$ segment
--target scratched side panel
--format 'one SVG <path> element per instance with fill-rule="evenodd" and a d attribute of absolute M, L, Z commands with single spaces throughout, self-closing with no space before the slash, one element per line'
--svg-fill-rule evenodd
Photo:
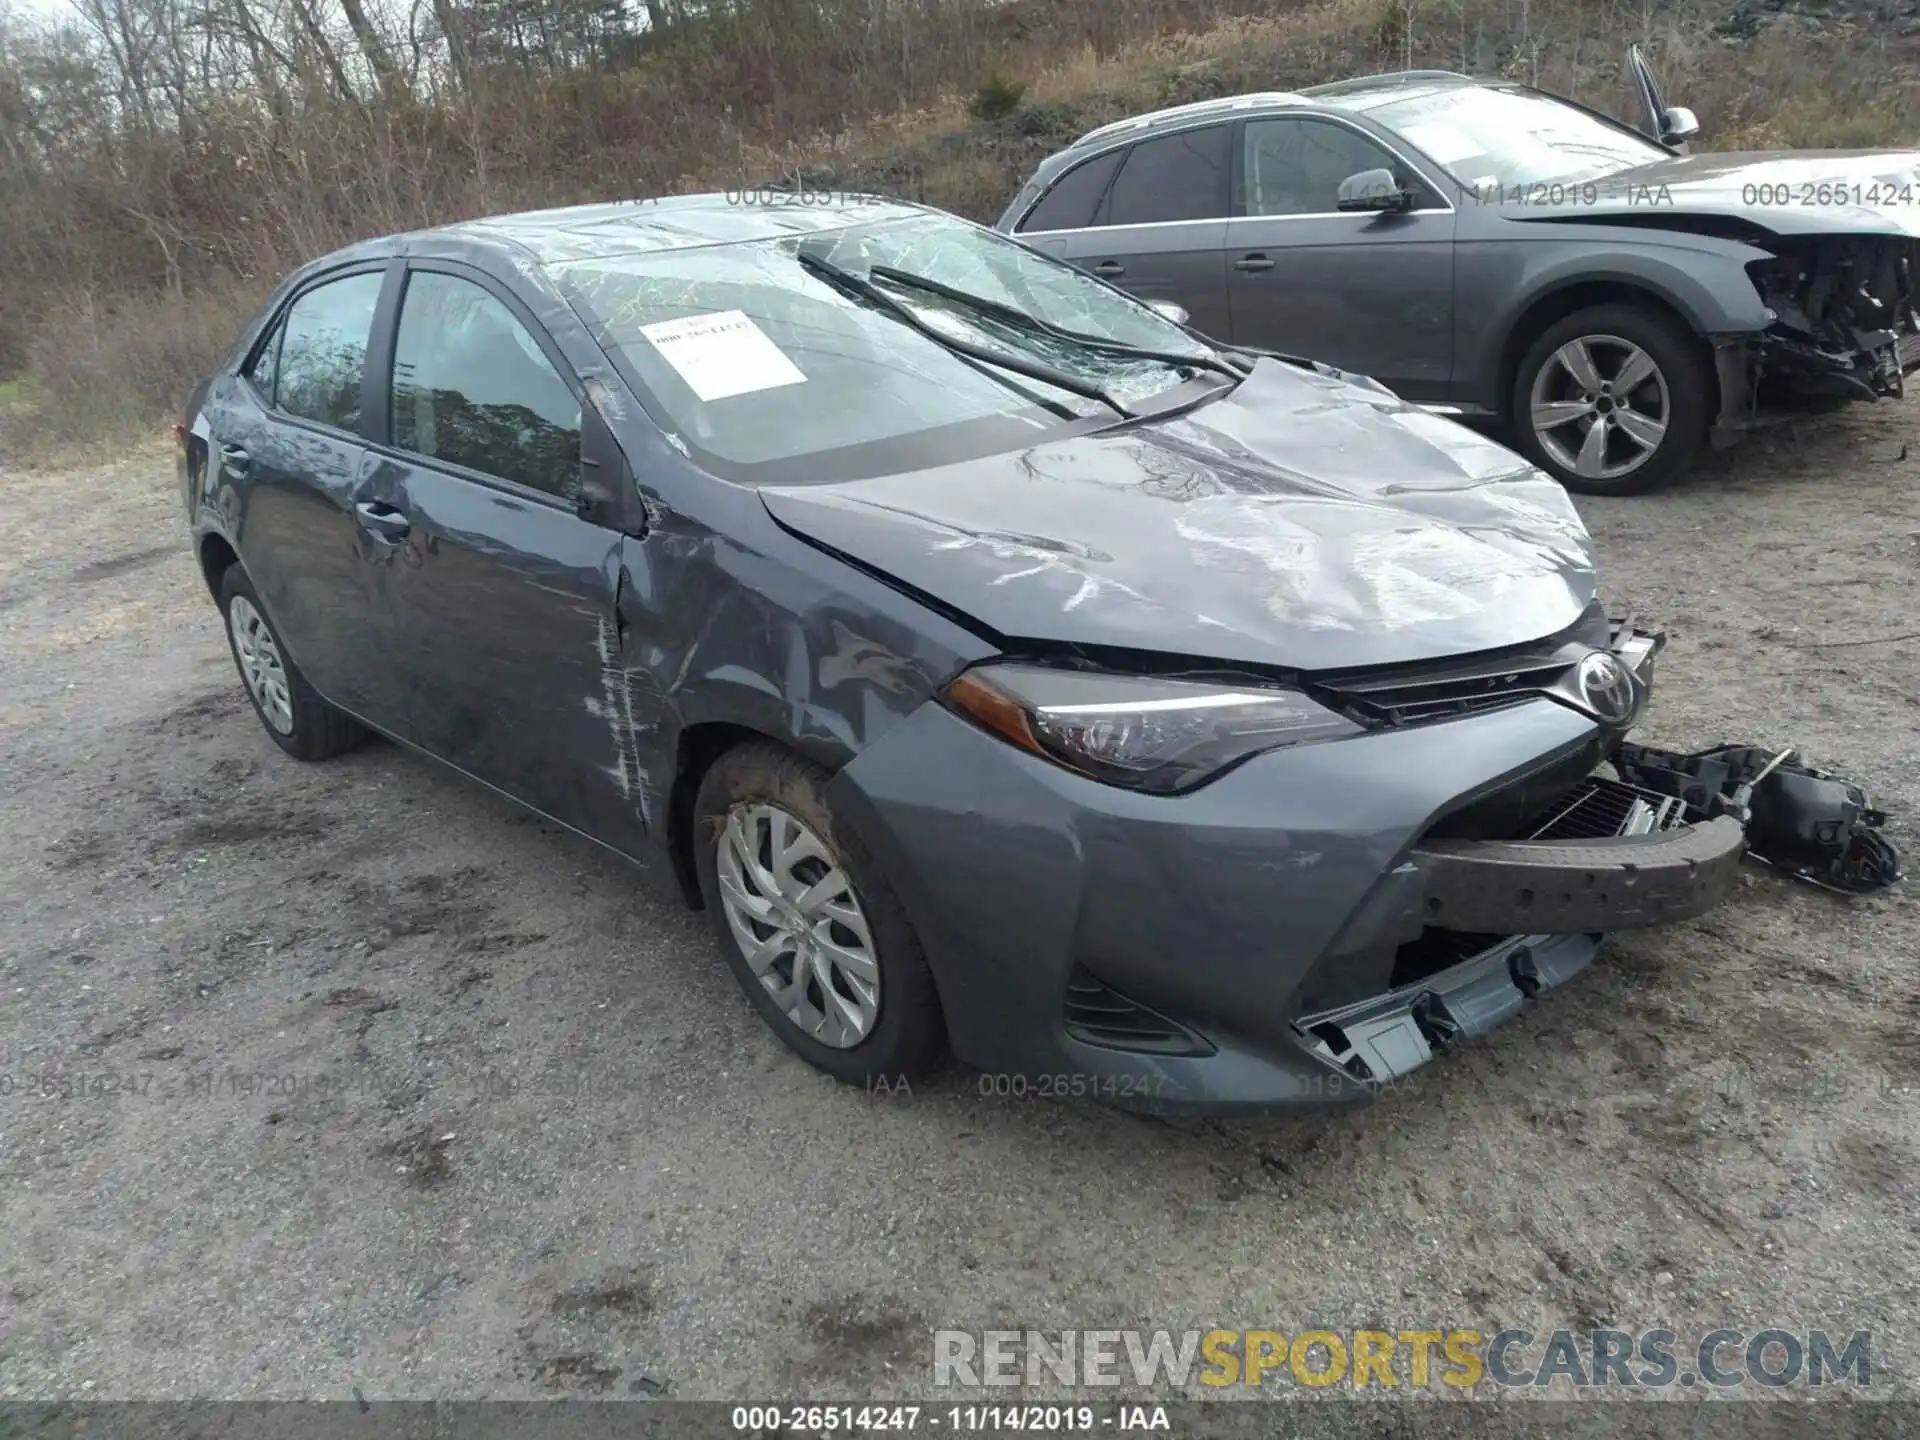
<path fill-rule="evenodd" d="M 790 536 L 773 523 L 754 492 L 703 476 L 666 445 L 634 439 L 647 455 L 649 534 L 624 545 L 617 691 L 632 722 L 633 765 L 656 846 L 666 846 L 682 739 L 691 728 L 719 723 L 743 727 L 793 747 L 829 769 L 838 769 L 935 694 L 958 669 L 996 651 L 992 641 L 941 617 L 890 587 Z"/>

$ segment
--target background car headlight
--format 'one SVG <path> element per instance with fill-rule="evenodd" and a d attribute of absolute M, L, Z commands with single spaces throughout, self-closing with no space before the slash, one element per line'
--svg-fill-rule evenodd
<path fill-rule="evenodd" d="M 1006 664 L 977 667 L 955 678 L 945 695 L 950 706 L 1009 743 L 1103 782 L 1155 793 L 1187 790 L 1252 755 L 1272 748 L 1359 733 L 1361 726 L 1295 691 L 1261 685 L 1238 685 L 1084 672 L 1031 665 Z"/>

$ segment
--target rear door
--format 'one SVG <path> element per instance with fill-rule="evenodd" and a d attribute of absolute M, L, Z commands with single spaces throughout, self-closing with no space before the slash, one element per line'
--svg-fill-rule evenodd
<path fill-rule="evenodd" d="M 1233 342 L 1287 351 L 1378 378 L 1409 400 L 1445 400 L 1452 372 L 1454 210 L 1437 188 L 1409 163 L 1352 124 L 1321 116 L 1275 116 L 1244 121 L 1236 145 L 1233 218 L 1228 224 L 1226 259 Z M 1415 209 L 1403 212 L 1343 213 L 1336 208 L 1337 188 L 1349 175 L 1386 168 L 1415 194 Z"/>
<path fill-rule="evenodd" d="M 409 266 L 394 333 L 373 364 L 391 379 L 384 443 L 377 446 L 364 490 L 407 555 L 395 574 L 393 613 L 408 682 L 408 739 L 484 781 L 598 839 L 634 851 L 642 831 L 630 740 L 636 704 L 621 667 L 617 602 L 624 536 L 581 515 L 582 392 L 577 377 L 519 299 L 493 278 L 456 263 L 416 261 Z"/>
<path fill-rule="evenodd" d="M 1089 222 L 1082 228 L 1052 231 L 1038 229 L 1048 218 L 1052 194 L 1037 207 L 1021 237 L 1148 301 L 1168 300 L 1185 307 L 1194 328 L 1223 339 L 1229 334 L 1228 298 L 1223 256 L 1229 195 L 1231 124 L 1215 123 L 1146 139 L 1082 167 L 1105 166 L 1106 181 Z"/>
<path fill-rule="evenodd" d="M 389 280 L 385 261 L 322 276 L 292 296 L 236 375 L 217 385 L 207 404 L 209 496 L 225 507 L 241 560 L 293 660 L 323 697 L 384 729 L 400 720 L 397 682 L 392 673 L 385 593 L 391 552 L 368 537 L 355 518 L 355 491 L 369 458 L 361 434 L 365 366 L 371 332 Z"/>

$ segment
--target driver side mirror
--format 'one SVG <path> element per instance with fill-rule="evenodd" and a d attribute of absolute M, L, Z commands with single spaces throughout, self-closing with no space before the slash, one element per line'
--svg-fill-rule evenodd
<path fill-rule="evenodd" d="M 1415 200 L 1413 192 L 1405 188 L 1389 169 L 1377 168 L 1355 174 L 1342 181 L 1337 190 L 1336 209 L 1342 212 L 1391 212 L 1412 210 Z"/>
<path fill-rule="evenodd" d="M 1663 111 L 1660 118 L 1661 142 L 1670 146 L 1683 144 L 1688 138 L 1698 133 L 1701 127 L 1695 113 L 1687 107 L 1670 107 Z"/>
<path fill-rule="evenodd" d="M 1176 325 L 1185 326 L 1190 318 L 1190 312 L 1184 307 L 1175 302 L 1166 300 L 1157 300 L 1148 303 L 1150 308 Z"/>

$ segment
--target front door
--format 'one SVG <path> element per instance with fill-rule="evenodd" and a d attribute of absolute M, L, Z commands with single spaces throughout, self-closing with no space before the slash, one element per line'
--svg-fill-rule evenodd
<path fill-rule="evenodd" d="M 486 783 L 606 843 L 638 855 L 645 826 L 632 736 L 642 710 L 621 667 L 618 606 L 624 536 L 584 518 L 580 512 L 581 393 L 566 364 L 523 307 L 493 281 L 457 266 L 421 262 L 409 270 L 393 346 L 389 445 L 378 447 L 362 489 L 407 552 L 395 575 L 393 614 L 408 683 L 408 739 Z"/>
<path fill-rule="evenodd" d="M 1410 401 L 1447 399 L 1452 373 L 1454 210 L 1418 174 L 1368 136 L 1348 124 L 1318 117 L 1276 117 L 1246 121 L 1241 131 L 1235 186 L 1235 218 L 1229 221 L 1226 260 L 1234 343 L 1286 351 L 1377 378 Z M 1340 183 L 1354 174 L 1389 169 L 1414 193 L 1416 208 L 1407 211 L 1344 213 L 1335 206 Z"/>

